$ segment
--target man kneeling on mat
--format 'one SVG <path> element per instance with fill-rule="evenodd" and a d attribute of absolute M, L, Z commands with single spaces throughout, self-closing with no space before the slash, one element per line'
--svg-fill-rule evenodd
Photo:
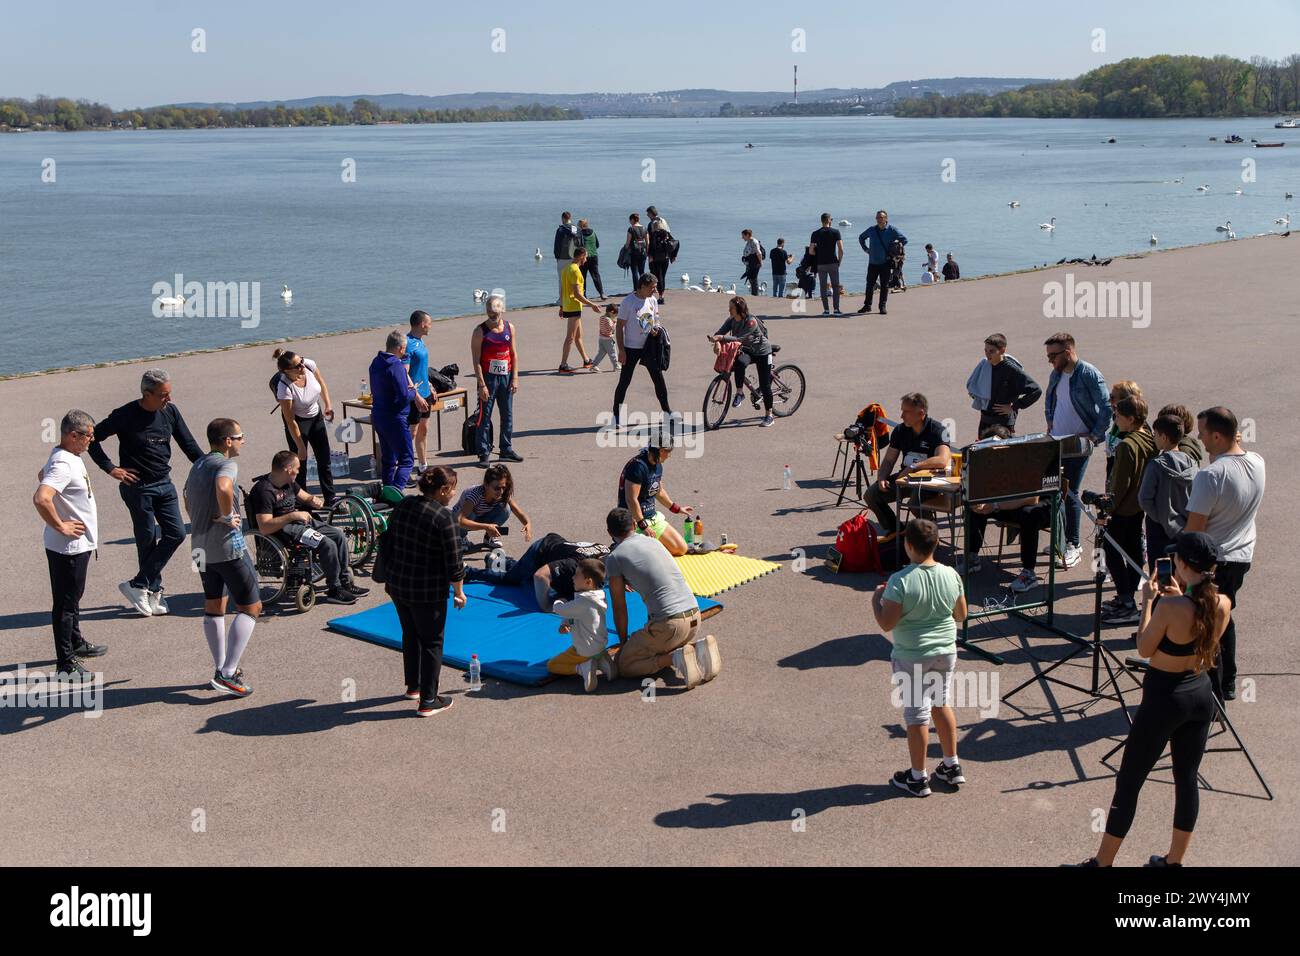
<path fill-rule="evenodd" d="M 689 689 L 716 676 L 722 666 L 717 644 L 712 635 L 700 636 L 700 614 L 697 601 L 675 560 L 660 544 L 643 534 L 635 534 L 632 514 L 625 508 L 615 508 L 607 515 L 607 529 L 616 545 L 605 562 L 619 643 L 617 662 L 619 675 L 636 678 L 652 676 L 671 665 Z M 647 625 L 629 636 L 625 589 L 629 587 L 640 595 L 647 609 Z"/>
<path fill-rule="evenodd" d="M 549 673 L 565 676 L 580 675 L 585 692 L 596 690 L 598 675 L 610 680 L 616 675 L 613 662 L 607 652 L 608 635 L 604 587 L 605 565 L 597 559 L 587 558 L 578 563 L 572 574 L 573 596 L 568 600 L 556 600 L 550 610 L 566 619 L 558 632 L 572 634 L 573 645 L 547 662 Z"/>

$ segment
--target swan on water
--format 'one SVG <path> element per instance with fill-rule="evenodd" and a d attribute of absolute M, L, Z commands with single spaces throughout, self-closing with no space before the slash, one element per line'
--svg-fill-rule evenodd
<path fill-rule="evenodd" d="M 1159 241 L 1158 237 L 1154 233 L 1150 236 L 1149 243 L 1152 245 L 1156 245 Z"/>
<path fill-rule="evenodd" d="M 1019 201 L 1014 201 L 1014 200 L 1007 203 L 1010 208 L 1019 208 L 1021 204 Z"/>
<path fill-rule="evenodd" d="M 839 220 L 839 225 L 842 227 L 851 227 L 852 225 L 851 221 L 843 218 Z"/>
<path fill-rule="evenodd" d="M 186 300 L 183 294 L 179 296 L 169 297 L 161 297 L 157 300 L 159 305 L 165 313 L 179 312 L 184 307 Z"/>
<path fill-rule="evenodd" d="M 1217 225 L 1215 228 L 1217 232 L 1231 232 L 1231 221 L 1226 219 L 1225 224 L 1221 225 Z"/>
<path fill-rule="evenodd" d="M 537 261 L 541 261 L 543 257 L 540 247 L 535 247 L 534 259 Z"/>
<path fill-rule="evenodd" d="M 1040 223 L 1039 226 L 1040 230 L 1049 231 L 1054 231 L 1056 222 L 1056 217 L 1052 217 L 1049 223 Z"/>
<path fill-rule="evenodd" d="M 488 294 L 486 290 L 476 289 L 473 292 L 473 301 L 476 303 L 482 303 Z"/>
<path fill-rule="evenodd" d="M 1210 191 L 1210 187 L 1207 185 L 1201 185 L 1196 187 L 1196 191 L 1199 192 L 1206 193 Z"/>
<path fill-rule="evenodd" d="M 1279 225 L 1286 226 L 1290 226 L 1290 216 L 1289 214 L 1284 217 L 1274 218 L 1274 224 Z"/>
<path fill-rule="evenodd" d="M 280 293 L 280 297 L 283 301 L 288 302 L 292 301 L 293 292 L 288 288 L 287 284 L 282 284 L 282 292 Z"/>
<path fill-rule="evenodd" d="M 683 272 L 680 277 L 681 283 L 684 289 L 689 286 L 690 280 L 689 274 Z"/>

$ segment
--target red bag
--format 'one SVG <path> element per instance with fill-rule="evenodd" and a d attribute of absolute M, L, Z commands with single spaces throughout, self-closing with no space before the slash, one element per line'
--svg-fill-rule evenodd
<path fill-rule="evenodd" d="M 731 371 L 737 355 L 741 348 L 741 342 L 725 342 L 720 344 L 720 351 L 715 362 L 714 371 L 725 375 Z"/>
<path fill-rule="evenodd" d="M 874 572 L 884 574 L 880 554 L 877 530 L 867 517 L 867 512 L 863 511 L 839 525 L 836 541 L 828 561 L 836 571 L 854 573 Z"/>

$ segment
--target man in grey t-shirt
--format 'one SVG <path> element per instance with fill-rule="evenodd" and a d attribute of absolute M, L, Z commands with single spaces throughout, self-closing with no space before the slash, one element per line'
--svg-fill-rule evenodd
<path fill-rule="evenodd" d="M 184 489 L 185 506 L 191 521 L 193 554 L 200 571 L 205 597 L 204 633 L 216 668 L 210 683 L 214 688 L 243 698 L 252 692 L 238 665 L 261 611 L 260 595 L 252 560 L 246 549 L 241 514 L 242 500 L 237 481 L 237 459 L 245 441 L 241 427 L 234 419 L 217 418 L 206 427 L 210 453 L 195 461 Z M 225 619 L 227 591 L 234 600 L 238 611 L 227 630 Z"/>
<path fill-rule="evenodd" d="M 607 529 L 615 543 L 613 551 L 604 561 L 619 642 L 617 662 L 620 675 L 626 677 L 648 677 L 672 665 L 689 689 L 716 676 L 722 664 L 716 641 L 712 635 L 699 636 L 701 617 L 696 599 L 675 561 L 657 540 L 635 533 L 632 516 L 626 508 L 615 508 L 607 515 Z M 646 606 L 649 619 L 645 627 L 629 636 L 625 587 L 630 587 L 641 596 Z"/>
<path fill-rule="evenodd" d="M 1255 520 L 1265 489 L 1265 462 L 1259 454 L 1244 451 L 1240 444 L 1238 419 L 1229 409 L 1220 406 L 1205 410 L 1198 415 L 1198 434 L 1212 461 L 1194 476 L 1187 508 L 1186 532 L 1206 532 L 1219 548 L 1219 559 L 1215 571 L 1215 583 L 1220 592 L 1229 598 L 1235 613 L 1238 592 L 1251 565 L 1256 536 Z M 1234 700 L 1236 695 L 1236 639 L 1235 622 L 1231 617 L 1220 642 L 1219 660 L 1209 674 L 1217 696 L 1223 701 Z"/>

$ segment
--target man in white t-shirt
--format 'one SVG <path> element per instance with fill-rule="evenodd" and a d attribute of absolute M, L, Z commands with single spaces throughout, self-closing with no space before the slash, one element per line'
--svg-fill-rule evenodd
<path fill-rule="evenodd" d="M 43 469 L 33 502 L 38 514 L 45 523 L 44 540 L 53 597 L 52 616 L 59 678 L 67 681 L 86 682 L 94 677 L 82 664 L 82 658 L 102 656 L 108 647 L 87 642 L 79 629 L 79 604 L 84 591 L 91 556 L 97 547 L 97 510 L 83 457 L 94 438 L 94 420 L 88 413 L 73 408 L 62 419 L 60 444 L 52 451 Z"/>
<path fill-rule="evenodd" d="M 615 423 L 620 422 L 623 403 L 637 364 L 643 364 L 650 377 L 661 408 L 666 415 L 671 413 L 666 384 L 662 370 L 653 361 L 643 361 L 648 336 L 659 324 L 658 301 L 656 295 L 658 283 L 654 275 L 647 273 L 642 275 L 638 288 L 623 299 L 619 306 L 615 335 L 619 361 L 622 366 L 614 397 L 613 414 Z"/>
<path fill-rule="evenodd" d="M 1257 453 L 1244 451 L 1239 440 L 1239 423 L 1235 414 L 1225 407 L 1216 406 L 1198 414 L 1198 434 L 1210 457 L 1210 463 L 1202 467 L 1193 479 L 1188 505 L 1186 531 L 1207 533 L 1219 548 L 1219 558 L 1215 571 L 1215 583 L 1220 592 L 1229 598 L 1235 610 L 1237 594 L 1251 565 L 1256 537 L 1255 519 L 1265 491 L 1265 462 Z M 1210 674 L 1215 693 L 1222 700 L 1235 700 L 1236 660 L 1236 635 L 1234 622 L 1231 617 L 1220 642 L 1219 658 Z"/>

